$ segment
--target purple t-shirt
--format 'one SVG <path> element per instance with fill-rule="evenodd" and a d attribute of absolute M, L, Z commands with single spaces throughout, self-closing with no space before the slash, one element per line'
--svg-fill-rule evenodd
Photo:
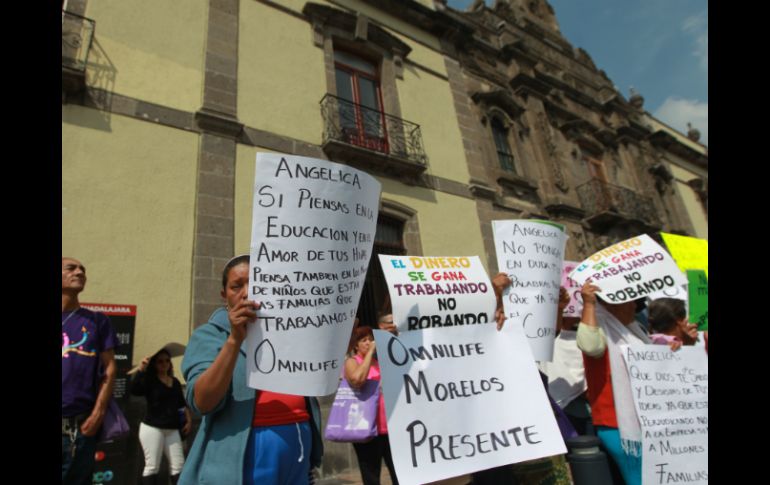
<path fill-rule="evenodd" d="M 115 348 L 117 344 L 117 338 L 107 316 L 101 313 L 93 312 L 84 308 L 80 308 L 73 312 L 62 312 L 62 417 L 68 417 L 91 412 L 95 403 L 97 395 L 97 388 L 96 384 L 101 352 Z"/>

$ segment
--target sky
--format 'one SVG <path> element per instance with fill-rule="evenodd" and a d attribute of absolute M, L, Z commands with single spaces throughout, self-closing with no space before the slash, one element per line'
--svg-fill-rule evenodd
<path fill-rule="evenodd" d="M 701 132 L 700 142 L 708 146 L 708 0 L 548 0 L 555 12 L 562 34 L 573 46 L 582 48 L 589 53 L 598 69 L 603 69 L 624 97 L 629 99 L 631 86 L 644 98 L 644 109 L 673 128 L 686 134 L 688 121 Z M 447 4 L 458 10 L 464 10 L 473 0 L 449 0 Z M 495 0 L 485 0 L 488 5 L 493 5 Z"/>

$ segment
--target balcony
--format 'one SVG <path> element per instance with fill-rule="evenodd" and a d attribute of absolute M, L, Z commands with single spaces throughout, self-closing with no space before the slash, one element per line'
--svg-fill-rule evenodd
<path fill-rule="evenodd" d="M 327 94 L 320 102 L 324 125 L 322 148 L 332 160 L 344 162 L 361 169 L 413 176 L 418 176 L 427 169 L 427 158 L 423 149 L 421 131 L 419 125 L 373 109 Z"/>
<path fill-rule="evenodd" d="M 632 222 L 639 222 L 650 229 L 660 228 L 662 224 L 651 199 L 626 188 L 610 184 L 594 179 L 580 186 L 576 190 L 586 215 L 586 221 L 593 227 L 601 229 L 617 224 Z"/>
<path fill-rule="evenodd" d="M 95 28 L 95 21 L 70 12 L 62 11 L 62 86 L 64 91 L 71 94 L 80 91 L 85 85 L 85 75 L 87 62 Z"/>

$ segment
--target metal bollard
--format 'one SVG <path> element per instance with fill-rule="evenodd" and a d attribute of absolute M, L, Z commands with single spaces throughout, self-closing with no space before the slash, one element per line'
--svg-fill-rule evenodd
<path fill-rule="evenodd" d="M 613 485 L 613 481 L 611 476 L 606 454 L 599 449 L 600 442 L 598 437 L 594 436 L 583 435 L 567 439 L 565 442 L 569 450 L 569 452 L 566 457 L 571 469 L 574 485 Z"/>

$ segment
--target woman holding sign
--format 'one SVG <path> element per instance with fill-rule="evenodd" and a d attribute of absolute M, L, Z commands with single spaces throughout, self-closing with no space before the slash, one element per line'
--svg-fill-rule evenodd
<path fill-rule="evenodd" d="M 698 336 L 697 325 L 688 322 L 687 313 L 684 301 L 676 298 L 661 298 L 650 302 L 648 319 L 652 333 L 651 338 L 655 343 L 669 343 L 672 341 L 678 341 L 685 345 L 695 345 L 698 340 Z"/>
<path fill-rule="evenodd" d="M 577 346 L 583 352 L 589 402 L 597 435 L 618 466 L 627 485 L 641 485 L 641 430 L 635 413 L 629 378 L 622 358 L 620 345 L 652 343 L 648 335 L 635 319 L 636 301 L 631 301 L 619 304 L 608 304 L 602 301 L 598 304 L 596 293 L 601 289 L 587 281 L 581 289 L 584 307 L 577 333 Z"/>
<path fill-rule="evenodd" d="M 207 323 L 199 327 L 192 335 L 185 353 L 182 368 L 187 384 L 187 401 L 194 412 L 204 416 L 180 478 L 179 484 L 217 483 L 239 485 L 263 484 L 296 485 L 309 483 L 311 467 L 320 466 L 323 450 L 320 428 L 320 408 L 315 398 L 280 394 L 248 387 L 245 345 L 247 326 L 257 320 L 258 303 L 246 299 L 249 276 L 249 254 L 231 259 L 224 268 L 221 294 L 227 306 L 215 310 Z"/>
<path fill-rule="evenodd" d="M 386 418 L 383 394 L 379 394 L 377 417 L 377 436 L 368 442 L 362 443 L 353 443 L 364 485 L 379 485 L 382 460 L 384 459 L 394 485 L 398 485 L 398 480 L 395 473 L 387 432 Z M 354 329 L 351 344 L 354 355 L 345 361 L 345 378 L 353 389 L 357 389 L 362 387 L 368 379 L 379 381 L 381 377 L 379 364 L 374 356 L 376 347 L 371 327 L 360 326 Z"/>

